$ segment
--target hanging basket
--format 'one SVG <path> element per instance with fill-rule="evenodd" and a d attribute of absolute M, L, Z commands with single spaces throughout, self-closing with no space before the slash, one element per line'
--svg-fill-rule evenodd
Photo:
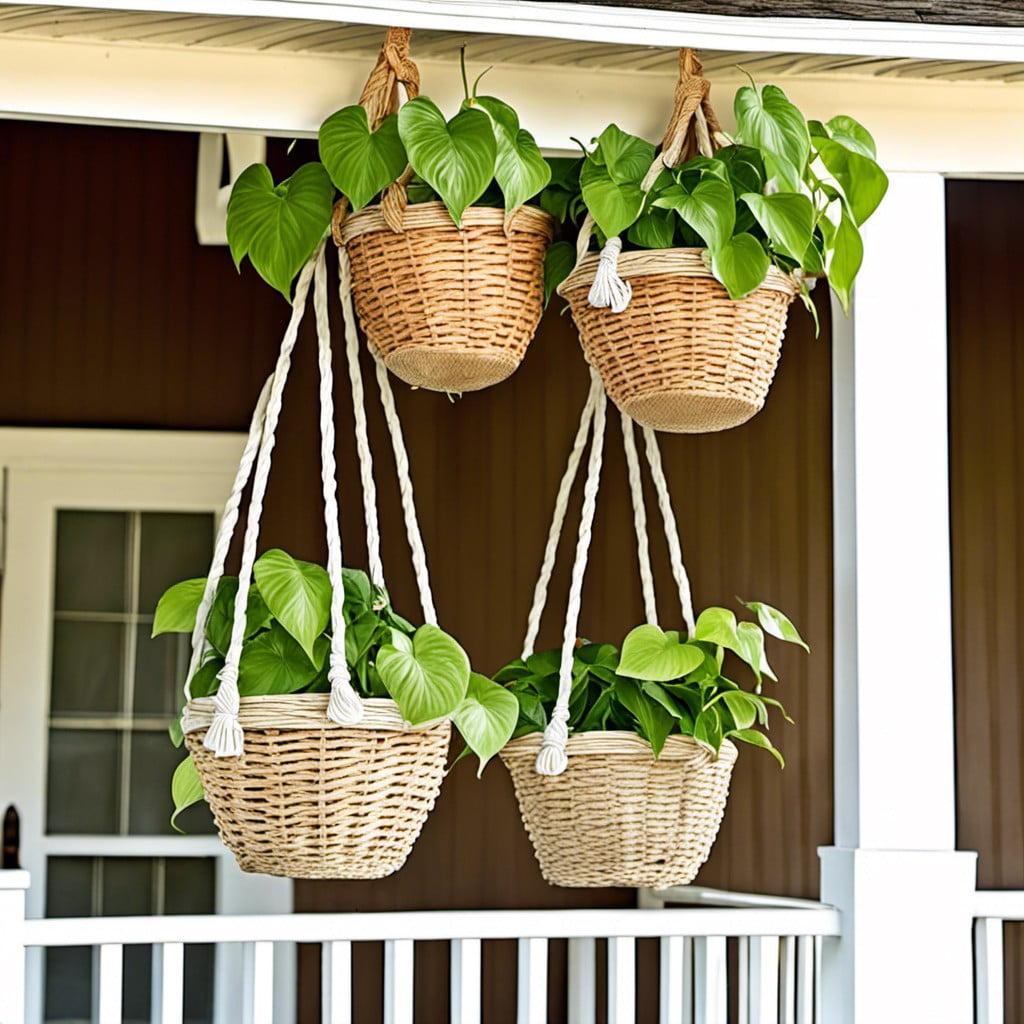
<path fill-rule="evenodd" d="M 570 305 L 586 358 L 599 371 L 609 396 L 628 417 L 655 430 L 680 433 L 701 433 L 729 429 L 748 420 L 763 407 L 778 362 L 790 304 L 800 290 L 796 280 L 772 268 L 764 284 L 743 299 L 733 301 L 705 265 L 701 248 L 626 252 L 618 257 L 617 273 L 632 286 L 632 298 L 623 312 L 592 306 L 588 297 L 600 257 L 596 252 L 583 259 L 559 289 Z"/>
<path fill-rule="evenodd" d="M 690 737 L 670 736 L 656 760 L 647 741 L 629 732 L 593 732 L 571 735 L 567 745 L 568 764 L 564 773 L 555 776 L 539 775 L 534 767 L 543 741 L 540 735 L 525 736 L 506 745 L 500 756 L 511 774 L 523 819 L 545 879 L 551 884 L 569 887 L 615 887 L 656 888 L 689 883 L 707 859 L 723 817 L 737 751 L 731 742 L 725 740 L 717 759 Z"/>
<path fill-rule="evenodd" d="M 325 254 L 322 244 L 299 275 L 290 322 L 274 369 L 259 398 L 230 498 L 226 503 L 192 638 L 192 659 L 187 676 L 182 730 L 222 838 L 243 870 L 296 878 L 381 878 L 401 868 L 440 792 L 450 738 L 450 722 L 444 720 L 413 729 L 406 725 L 393 700 L 358 697 L 345 656 L 344 584 L 335 459 L 333 355 L 330 342 Z M 249 592 L 282 397 L 311 282 L 318 339 L 321 471 L 330 584 L 330 642 L 324 667 L 331 693 L 239 697 L 239 680 Z M 209 653 L 205 631 L 250 478 L 249 505 L 229 644 L 214 697 L 191 698 L 190 682 Z M 341 294 L 366 524 L 369 578 L 384 589 L 372 457 L 367 434 L 358 340 L 343 254 L 340 263 Z M 415 507 L 406 451 L 386 372 L 379 370 L 381 400 L 395 455 L 403 514 L 425 621 L 437 623 Z"/>
<path fill-rule="evenodd" d="M 568 300 L 587 360 L 599 371 L 609 396 L 622 411 L 643 426 L 667 432 L 700 433 L 724 430 L 744 423 L 763 407 L 779 358 L 790 304 L 800 291 L 800 281 L 773 268 L 762 286 L 741 300 L 732 300 L 707 267 L 704 249 L 645 250 L 621 253 L 615 263 L 615 247 L 600 254 L 587 254 L 594 220 L 588 216 L 579 235 L 577 265 L 557 291 Z M 682 49 L 675 107 L 659 152 L 642 186 L 648 189 L 665 168 L 673 168 L 698 153 L 711 157 L 717 147 L 713 134 L 720 129 L 709 99 L 710 87 L 692 50 Z M 591 298 L 604 303 L 592 290 L 601 260 L 612 260 L 616 274 L 632 291 L 625 308 L 592 305 Z M 617 247 L 620 240 L 611 238 L 608 246 Z"/>
<path fill-rule="evenodd" d="M 413 173 L 410 168 L 383 192 L 380 203 L 347 216 L 344 200 L 336 206 L 331 230 L 336 244 L 347 249 L 351 264 L 352 291 L 358 319 L 371 347 L 380 354 L 387 369 L 411 386 L 451 393 L 479 390 L 506 379 L 519 365 L 544 311 L 544 258 L 555 231 L 554 219 L 541 209 L 524 205 L 508 216 L 502 208 L 471 207 L 464 211 L 460 228 L 440 201 L 409 205 L 407 189 Z M 419 95 L 419 72 L 409 55 L 410 29 L 390 28 L 360 100 L 372 130 L 400 106 L 399 85 L 411 99 Z"/>
<path fill-rule="evenodd" d="M 412 386 L 453 393 L 482 389 L 505 379 L 519 366 L 543 312 L 543 261 L 554 232 L 553 218 L 539 208 L 521 207 L 512 215 L 506 230 L 504 210 L 476 206 L 466 210 L 459 229 L 442 203 L 432 202 L 405 207 L 399 232 L 389 226 L 380 207 L 367 208 L 342 220 L 336 240 L 347 248 L 351 260 L 353 297 L 360 323 L 369 343 L 380 353 L 388 370 Z"/>
<path fill-rule="evenodd" d="M 189 731 L 186 738 L 223 842 L 232 852 L 242 870 L 295 878 L 382 878 L 403 866 L 440 791 L 449 744 L 450 726 L 446 720 L 414 731 L 406 728 L 394 702 L 382 699 L 364 700 L 365 717 L 358 727 L 342 727 L 326 719 L 327 695 L 304 695 L 242 698 L 239 718 L 244 731 L 244 753 L 238 758 L 219 759 L 202 745 L 214 712 L 212 698 L 193 699 L 188 706 Z"/>

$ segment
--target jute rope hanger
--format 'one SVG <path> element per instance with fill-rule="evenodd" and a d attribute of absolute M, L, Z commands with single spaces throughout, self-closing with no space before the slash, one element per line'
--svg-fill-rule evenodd
<path fill-rule="evenodd" d="M 607 400 L 599 375 L 591 368 L 591 385 L 559 489 L 528 621 L 522 656 L 524 660 L 533 653 L 553 571 L 555 557 L 573 485 L 581 464 L 589 434 L 590 446 L 581 514 L 562 641 L 558 693 L 536 762 L 536 771 L 543 775 L 560 775 L 567 766 L 569 703 L 572 687 L 573 654 L 576 644 L 583 584 L 591 538 L 602 460 Z M 676 583 L 688 638 L 694 636 L 695 626 L 691 589 L 683 560 L 676 521 L 655 431 L 643 427 L 646 456 L 661 513 L 673 576 Z M 647 622 L 657 624 L 656 596 L 647 535 L 647 520 L 639 460 L 636 450 L 633 421 L 623 413 L 621 419 L 638 550 L 638 561 Z"/>
<path fill-rule="evenodd" d="M 722 130 L 710 102 L 710 82 L 703 77 L 703 67 L 691 48 L 682 48 L 679 54 L 679 72 L 672 112 L 658 152 L 641 182 L 641 189 L 645 192 L 651 188 L 662 171 L 673 168 L 699 154 L 708 157 L 713 156 L 717 146 L 714 135 Z M 588 298 L 591 305 L 600 308 L 607 307 L 617 314 L 627 307 L 632 296 L 632 286 L 617 273 L 617 263 L 622 246 L 621 237 L 613 236 L 607 240 L 602 252 Z M 588 211 L 577 238 L 577 266 L 586 257 L 595 225 L 594 219 Z"/>
<path fill-rule="evenodd" d="M 363 718 L 363 703 L 352 686 L 344 649 L 344 591 L 334 443 L 332 355 L 328 320 L 325 252 L 322 243 L 299 275 L 291 317 L 274 371 L 262 389 L 235 480 L 218 531 L 211 567 L 197 615 L 189 673 L 185 685 L 186 703 L 191 697 L 190 682 L 205 653 L 205 631 L 239 513 L 242 494 L 251 476 L 253 484 L 244 539 L 238 591 L 235 597 L 231 640 L 213 700 L 214 714 L 203 744 L 218 756 L 240 756 L 245 738 L 239 720 L 238 670 L 246 623 L 246 608 L 258 540 L 260 520 L 283 393 L 312 278 L 318 340 L 321 463 L 328 555 L 327 571 L 332 587 L 331 616 L 332 637 L 328 665 L 330 695 L 326 712 L 328 719 L 343 725 L 357 725 Z M 356 443 L 362 481 L 370 576 L 377 585 L 384 586 L 371 451 L 368 443 L 358 339 L 347 279 L 347 263 L 342 252 L 339 279 L 346 331 L 346 350 L 356 418 Z M 388 378 L 376 355 L 382 406 L 397 462 L 402 507 L 425 621 L 437 624 L 403 436 Z M 183 727 L 188 731 L 187 707 Z"/>

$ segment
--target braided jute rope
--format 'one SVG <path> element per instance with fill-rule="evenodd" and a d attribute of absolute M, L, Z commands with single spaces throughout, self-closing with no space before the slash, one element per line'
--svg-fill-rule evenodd
<path fill-rule="evenodd" d="M 771 268 L 763 285 L 741 300 L 732 300 L 710 271 L 705 250 L 688 248 L 621 252 L 621 238 L 609 238 L 601 253 L 588 253 L 595 222 L 588 213 L 577 237 L 577 264 L 557 290 L 569 302 L 587 360 L 600 372 L 607 393 L 621 411 L 645 427 L 674 432 L 703 432 L 726 429 L 746 421 L 763 406 L 777 366 L 789 306 L 800 290 L 799 279 Z M 661 172 L 697 155 L 713 156 L 720 128 L 709 100 L 710 87 L 692 50 L 680 52 L 680 71 L 673 110 L 660 148 L 641 183 L 644 190 L 652 186 Z"/>
<path fill-rule="evenodd" d="M 451 393 L 480 390 L 507 378 L 519 365 L 543 313 L 543 267 L 546 250 L 554 235 L 554 221 L 543 209 L 524 206 L 510 212 L 483 206 L 467 208 L 458 227 L 442 202 L 408 204 L 408 185 L 414 173 L 409 168 L 383 192 L 380 202 L 350 215 L 344 198 L 335 206 L 331 232 L 336 244 L 349 252 L 355 309 L 370 348 L 381 355 L 388 370 L 410 386 Z M 409 30 L 389 29 L 376 65 L 360 98 L 372 128 L 399 109 L 402 90 L 409 99 L 419 94 L 419 75 L 409 55 Z"/>

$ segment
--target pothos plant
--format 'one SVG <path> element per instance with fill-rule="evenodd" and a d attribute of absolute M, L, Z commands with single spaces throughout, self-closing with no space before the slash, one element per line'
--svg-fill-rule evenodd
<path fill-rule="evenodd" d="M 656 757 L 660 754 L 669 735 L 690 736 L 716 756 L 727 738 L 765 749 L 783 766 L 783 756 L 767 736 L 769 708 L 776 708 L 786 721 L 792 721 L 779 701 L 763 692 L 764 680 L 778 681 L 766 658 L 765 634 L 809 650 L 790 620 L 776 609 L 761 602 L 744 603 L 758 621 L 738 621 L 731 609 L 710 607 L 697 618 L 693 637 L 687 639 L 675 631 L 664 631 L 655 624 L 637 626 L 625 637 L 621 652 L 612 645 L 579 641 L 574 652 L 569 724 L 570 732 L 621 730 L 634 732 L 649 742 Z M 493 676 L 516 697 L 520 709 L 513 738 L 546 729 L 557 695 L 561 651 L 552 649 L 512 662 Z M 735 654 L 751 671 L 754 685 L 749 690 L 724 674 L 726 651 Z"/>
<path fill-rule="evenodd" d="M 265 164 L 255 164 L 244 170 L 233 185 L 227 209 L 227 238 L 237 268 L 247 255 L 261 277 L 289 299 L 294 278 L 330 228 L 332 209 L 340 193 L 353 211 L 362 210 L 410 168 L 415 173 L 407 188 L 410 204 L 441 200 L 458 227 L 467 208 L 474 204 L 504 208 L 508 214 L 544 191 L 552 178 L 552 166 L 570 161 L 549 161 L 542 156 L 534 137 L 520 125 L 519 116 L 510 105 L 493 96 L 477 96 L 480 75 L 470 90 L 463 60 L 462 73 L 465 99 L 451 119 L 426 95 L 412 99 L 372 130 L 364 107 L 356 103 L 334 112 L 321 124 L 318 135 L 319 161 L 308 162 L 278 184 Z"/>
<path fill-rule="evenodd" d="M 411 727 L 449 716 L 469 749 L 479 756 L 479 772 L 512 735 L 519 707 L 513 696 L 485 676 L 471 671 L 469 659 L 458 642 L 434 625 L 415 626 L 392 608 L 388 594 L 357 569 L 343 569 L 346 660 L 354 687 L 362 697 L 391 697 Z M 239 668 L 240 696 L 329 692 L 328 663 L 332 585 L 325 570 L 317 564 L 295 559 L 280 549 L 270 549 L 256 560 L 247 600 L 246 624 Z M 214 695 L 231 637 L 237 577 L 225 576 L 219 584 L 207 624 L 201 662 L 190 683 L 193 698 Z M 198 577 L 172 585 L 161 597 L 155 612 L 152 634 L 192 633 L 206 580 Z M 204 796 L 190 756 L 177 767 L 172 782 L 175 815 Z M 171 724 L 171 738 L 179 747 L 183 739 L 179 722 Z"/>
<path fill-rule="evenodd" d="M 598 245 L 620 234 L 629 249 L 661 249 L 685 246 L 705 248 L 710 270 L 736 300 L 762 285 L 771 267 L 802 277 L 804 303 L 812 310 L 806 280 L 825 276 L 844 309 L 848 310 L 852 287 L 863 258 L 860 229 L 884 198 L 889 179 L 876 161 L 876 146 L 869 131 L 852 118 L 841 114 L 825 122 L 807 119 L 776 85 L 752 85 L 740 87 L 734 100 L 737 134 L 717 136 L 725 144 L 711 157 L 698 155 L 673 169 L 664 169 L 647 190 L 642 184 L 655 156 L 655 146 L 610 124 L 584 153 L 579 170 L 579 191 L 568 207 L 577 216 L 588 210 L 596 223 Z M 548 280 L 561 282 L 574 264 L 572 250 L 564 241 L 549 251 Z"/>

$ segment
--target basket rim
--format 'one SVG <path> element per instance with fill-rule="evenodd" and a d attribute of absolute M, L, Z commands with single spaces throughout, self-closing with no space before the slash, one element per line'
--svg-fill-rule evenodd
<path fill-rule="evenodd" d="M 412 727 L 403 718 L 396 703 L 389 698 L 361 698 L 365 717 L 356 725 L 343 726 L 326 717 L 329 693 L 300 693 L 241 697 L 239 701 L 239 722 L 244 730 L 284 730 L 355 729 L 409 732 L 425 732 L 443 725 L 449 727 L 449 718 L 438 719 Z M 214 697 L 192 698 L 187 704 L 182 715 L 182 730 L 187 733 L 208 729 L 212 724 L 215 711 Z"/>
<path fill-rule="evenodd" d="M 575 733 L 569 736 L 566 750 L 569 756 L 606 756 L 611 754 L 633 756 L 640 755 L 651 760 L 692 760 L 698 757 L 710 764 L 719 760 L 734 761 L 738 755 L 738 748 L 729 738 L 724 739 L 718 757 L 714 757 L 709 750 L 690 736 L 672 735 L 667 737 L 662 753 L 655 759 L 649 742 L 634 732 L 623 730 L 603 730 Z M 536 732 L 511 740 L 500 752 L 501 757 L 534 758 L 542 745 L 543 733 Z"/>
<path fill-rule="evenodd" d="M 464 227 L 497 227 L 504 230 L 506 211 L 499 207 L 469 206 L 463 213 L 460 226 L 456 226 L 444 204 L 439 201 L 407 205 L 403 215 L 403 228 L 410 230 L 453 229 L 460 233 Z M 385 220 L 378 203 L 346 216 L 340 225 L 340 234 L 344 243 L 360 235 L 380 231 L 395 234 Z M 510 233 L 530 233 L 541 234 L 550 239 L 554 237 L 555 225 L 554 217 L 539 207 L 525 204 L 513 211 L 510 221 Z"/>
<path fill-rule="evenodd" d="M 670 248 L 672 249 L 639 250 L 620 253 L 616 266 L 618 275 L 623 279 L 660 275 L 671 275 L 704 279 L 714 282 L 721 287 L 704 261 L 705 248 L 693 247 Z M 558 295 L 568 299 L 570 291 L 591 288 L 601 255 L 598 251 L 584 257 L 557 288 Z M 783 273 L 772 265 L 765 280 L 751 295 L 764 291 L 777 291 L 793 298 L 800 292 L 801 280 L 793 275 Z"/>

